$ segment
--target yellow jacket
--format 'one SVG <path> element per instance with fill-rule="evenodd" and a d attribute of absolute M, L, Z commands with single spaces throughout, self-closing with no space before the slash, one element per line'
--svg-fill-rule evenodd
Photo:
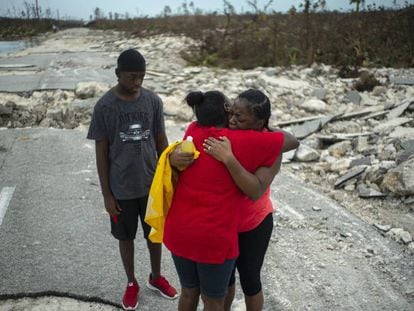
<path fill-rule="evenodd" d="M 150 240 L 155 243 L 162 243 L 165 220 L 167 216 L 171 203 L 174 192 L 174 187 L 172 181 L 172 170 L 169 159 L 169 155 L 181 142 L 177 141 L 177 142 L 170 144 L 163 152 L 159 158 L 148 198 L 145 220 L 146 223 L 152 227 L 149 236 Z M 199 152 L 194 149 L 194 159 L 198 158 Z"/>

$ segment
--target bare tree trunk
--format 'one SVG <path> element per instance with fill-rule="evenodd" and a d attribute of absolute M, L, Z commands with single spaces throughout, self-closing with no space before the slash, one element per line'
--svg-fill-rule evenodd
<path fill-rule="evenodd" d="M 36 17 L 38 19 L 40 19 L 39 11 L 38 0 L 36 0 L 35 3 Z"/>

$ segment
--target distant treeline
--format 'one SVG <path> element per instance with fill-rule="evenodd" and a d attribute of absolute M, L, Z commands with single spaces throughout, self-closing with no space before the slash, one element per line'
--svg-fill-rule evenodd
<path fill-rule="evenodd" d="M 317 11 L 307 8 L 300 12 L 291 9 L 287 14 L 257 10 L 253 13 L 238 15 L 230 10 L 221 15 L 209 14 L 164 15 L 156 18 L 140 17 L 129 19 L 120 19 L 98 18 L 86 25 L 92 28 L 124 31 L 128 36 L 143 37 L 160 34 L 184 35 L 195 39 L 200 43 L 183 52 L 183 57 L 192 64 L 200 65 L 247 69 L 263 66 L 267 67 L 297 65 L 309 65 L 315 62 L 334 65 L 342 68 L 344 74 L 351 73 L 361 66 L 374 67 L 414 67 L 414 6 L 407 4 L 405 8 L 396 10 L 384 9 L 349 12 L 339 12 Z M 0 19 L 0 36 L 4 38 L 15 38 L 51 30 L 53 20 Z M 80 25 L 80 21 L 60 21 L 58 25 L 60 29 Z"/>
<path fill-rule="evenodd" d="M 339 12 L 291 12 L 287 14 L 275 13 L 269 15 L 259 11 L 255 14 L 237 15 L 233 14 L 215 15 L 166 16 L 155 18 L 138 18 L 127 20 L 117 20 L 99 19 L 90 23 L 90 27 L 102 29 L 116 29 L 125 31 L 132 36 L 143 37 L 161 33 L 180 34 L 199 40 L 200 44 L 183 53 L 185 58 L 193 64 L 200 65 L 241 68 L 246 69 L 262 66 L 308 65 L 314 62 L 336 65 L 351 71 L 359 66 L 414 67 L 414 5 L 398 10 L 378 10 L 343 13 Z"/>
<path fill-rule="evenodd" d="M 0 40 L 17 40 L 32 37 L 53 30 L 53 24 L 60 29 L 83 26 L 83 23 L 80 21 L 57 21 L 53 19 L 33 19 L 11 18 L 0 18 Z"/>

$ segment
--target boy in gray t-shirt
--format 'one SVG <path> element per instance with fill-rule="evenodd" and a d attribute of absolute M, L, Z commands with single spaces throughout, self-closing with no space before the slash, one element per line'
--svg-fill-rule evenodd
<path fill-rule="evenodd" d="M 133 49 L 128 49 L 120 54 L 118 58 L 116 73 L 118 84 L 110 90 L 99 100 L 95 106 L 87 138 L 95 140 L 96 144 L 96 163 L 106 210 L 111 217 L 111 233 L 119 242 L 120 254 L 128 280 L 128 284 L 122 302 L 124 309 L 133 310 L 137 307 L 139 288 L 134 271 L 134 241 L 138 224 L 138 218 L 140 218 L 151 259 L 151 272 L 147 284 L 150 289 L 159 291 L 162 296 L 171 299 L 178 297 L 177 292 L 160 273 L 161 251 L 161 244 L 151 242 L 148 238 L 150 228 L 144 221 L 148 195 L 154 174 L 158 158 L 168 145 L 164 122 L 162 101 L 156 94 L 142 87 L 146 67 L 145 60 L 139 52 Z"/>

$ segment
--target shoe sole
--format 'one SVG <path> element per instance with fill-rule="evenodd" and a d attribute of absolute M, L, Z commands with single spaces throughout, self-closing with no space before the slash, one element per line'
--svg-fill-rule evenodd
<path fill-rule="evenodd" d="M 124 302 L 121 303 L 124 310 L 136 310 L 137 308 L 139 303 L 137 302 L 135 306 L 136 307 L 124 307 L 126 306 L 122 303 Z"/>
<path fill-rule="evenodd" d="M 147 281 L 146 285 L 148 288 L 154 291 L 156 291 L 162 295 L 160 296 L 162 296 L 167 299 L 172 300 L 173 300 L 179 297 L 178 292 L 175 296 L 171 297 L 165 294 L 159 289 L 153 286 L 148 282 Z"/>

